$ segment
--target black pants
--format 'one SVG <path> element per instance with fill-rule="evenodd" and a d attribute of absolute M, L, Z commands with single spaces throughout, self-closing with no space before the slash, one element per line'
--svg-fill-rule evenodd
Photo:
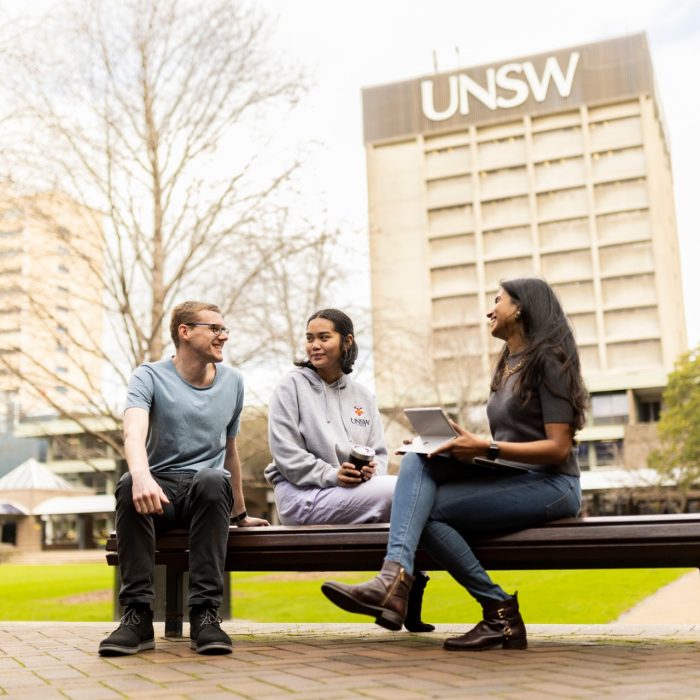
<path fill-rule="evenodd" d="M 152 604 L 155 598 L 154 581 L 154 559 L 156 535 L 176 527 L 189 528 L 189 549 L 190 581 L 188 605 L 204 605 L 220 608 L 223 592 L 223 578 L 230 517 L 233 501 L 230 479 L 224 472 L 210 469 L 195 472 L 152 474 L 171 502 L 163 505 L 163 515 L 141 515 L 135 509 L 132 497 L 132 477 L 127 473 L 121 478 L 116 489 L 116 526 L 121 585 L 119 600 L 122 605 L 141 603 Z"/>

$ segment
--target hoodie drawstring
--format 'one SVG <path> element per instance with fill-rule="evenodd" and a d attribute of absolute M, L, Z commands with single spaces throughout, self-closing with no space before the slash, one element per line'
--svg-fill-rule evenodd
<path fill-rule="evenodd" d="M 321 387 L 323 394 L 324 398 L 324 402 L 326 422 L 329 423 L 331 422 L 329 413 L 328 398 L 325 385 L 325 382 L 321 381 Z"/>

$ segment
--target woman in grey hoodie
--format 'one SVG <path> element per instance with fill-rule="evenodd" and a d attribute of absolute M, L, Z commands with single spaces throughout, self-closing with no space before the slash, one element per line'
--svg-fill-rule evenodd
<path fill-rule="evenodd" d="M 381 421 L 374 397 L 369 390 L 349 377 L 358 354 L 352 321 L 345 313 L 336 309 L 324 309 L 313 314 L 307 322 L 306 347 L 307 359 L 296 363 L 297 367 L 283 377 L 273 392 L 269 405 L 268 434 L 273 461 L 265 470 L 265 478 L 273 486 L 280 520 L 285 525 L 368 523 L 389 521 L 396 477 L 387 474 L 388 458 Z M 405 621 L 410 631 L 429 631 L 434 628 L 419 621 L 422 592 L 428 577 L 424 577 L 423 585 L 414 586 L 415 594 L 410 618 Z M 374 459 L 360 471 L 350 462 L 350 452 L 354 445 L 363 445 L 374 449 Z"/>

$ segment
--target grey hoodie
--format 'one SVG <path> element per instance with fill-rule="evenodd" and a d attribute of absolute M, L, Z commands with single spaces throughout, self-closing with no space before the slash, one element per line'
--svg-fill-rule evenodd
<path fill-rule="evenodd" d="M 380 416 L 373 395 L 363 386 L 344 375 L 333 384 L 326 384 L 314 370 L 307 368 L 297 368 L 285 375 L 274 390 L 269 403 L 268 434 L 273 461 L 263 472 L 271 485 L 286 480 L 298 486 L 313 486 L 323 488 L 337 486 L 336 474 L 341 462 L 347 462 L 352 444 L 368 445 L 376 451 L 377 474 L 386 474 L 388 458 Z"/>

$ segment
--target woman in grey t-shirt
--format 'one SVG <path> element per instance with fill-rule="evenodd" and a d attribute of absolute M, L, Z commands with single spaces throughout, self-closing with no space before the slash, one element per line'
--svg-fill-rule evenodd
<path fill-rule="evenodd" d="M 527 645 L 525 626 L 519 612 L 517 594 L 510 595 L 493 582 L 472 551 L 464 533 L 523 528 L 556 519 L 578 515 L 581 498 L 574 434 L 583 426 L 587 401 L 577 349 L 571 327 L 551 286 L 537 278 L 503 281 L 488 315 L 491 335 L 505 342 L 495 367 L 487 409 L 492 439 L 487 440 L 453 424 L 458 435 L 426 457 L 411 452 L 403 458 L 394 497 L 387 554 L 381 573 L 368 583 L 353 586 L 327 581 L 322 588 L 327 597 L 345 610 L 372 615 L 377 623 L 389 629 L 399 629 L 405 614 L 406 600 L 413 584 L 414 557 L 419 541 L 483 607 L 483 620 L 466 634 L 445 640 L 445 649 L 469 651 L 496 647 L 524 649 Z M 528 468 L 520 471 L 483 471 L 471 461 L 485 457 Z"/>

